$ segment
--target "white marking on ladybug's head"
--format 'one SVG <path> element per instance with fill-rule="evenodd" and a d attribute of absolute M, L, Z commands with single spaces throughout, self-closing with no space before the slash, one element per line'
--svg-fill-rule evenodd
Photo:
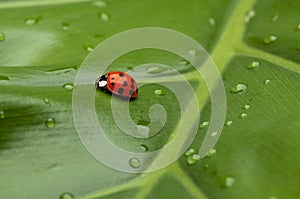
<path fill-rule="evenodd" d="M 105 87 L 107 85 L 107 81 L 99 81 L 98 86 L 101 87 Z"/>

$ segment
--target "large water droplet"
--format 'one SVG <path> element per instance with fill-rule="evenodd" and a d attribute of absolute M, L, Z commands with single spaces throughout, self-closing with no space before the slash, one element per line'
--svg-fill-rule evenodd
<path fill-rule="evenodd" d="M 5 117 L 5 112 L 2 110 L 0 110 L 0 119 L 4 119 Z"/>
<path fill-rule="evenodd" d="M 66 83 L 68 84 L 64 84 L 63 87 L 68 90 L 73 90 L 74 86 L 72 83 Z"/>
<path fill-rule="evenodd" d="M 203 128 L 209 125 L 209 122 L 207 121 L 205 121 L 201 123 L 199 127 L 202 128 Z"/>
<path fill-rule="evenodd" d="M 147 73 L 152 74 L 156 74 L 161 73 L 167 70 L 170 70 L 166 67 L 156 66 L 152 66 L 147 69 Z"/>
<path fill-rule="evenodd" d="M 29 17 L 31 18 L 26 18 L 25 20 L 25 24 L 28 25 L 34 25 L 38 23 L 41 19 L 41 17 Z"/>
<path fill-rule="evenodd" d="M 70 24 L 65 22 L 62 22 L 61 25 L 63 30 L 68 30 L 70 28 Z"/>
<path fill-rule="evenodd" d="M 216 149 L 212 149 L 207 153 L 206 157 L 212 157 L 215 153 L 216 155 L 217 150 Z"/>
<path fill-rule="evenodd" d="M 241 113 L 240 116 L 241 118 L 245 118 L 249 115 L 246 113 Z"/>
<path fill-rule="evenodd" d="M 269 36 L 264 37 L 264 43 L 266 44 L 270 44 L 274 42 L 278 39 L 277 37 L 273 35 L 269 35 Z"/>
<path fill-rule="evenodd" d="M 268 79 L 264 81 L 264 84 L 269 84 L 271 80 Z"/>
<path fill-rule="evenodd" d="M 139 159 L 134 157 L 135 158 L 131 158 L 129 161 L 129 165 L 134 168 L 136 168 L 140 167 L 140 160 Z"/>
<path fill-rule="evenodd" d="M 51 118 L 48 118 L 45 122 L 46 126 L 49 128 L 54 128 L 56 124 L 56 123 L 55 119 L 50 117 Z"/>
<path fill-rule="evenodd" d="M 222 177 L 220 180 L 221 184 L 222 187 L 227 188 L 231 187 L 233 186 L 235 182 L 235 178 L 231 176 L 224 176 L 226 177 Z"/>
<path fill-rule="evenodd" d="M 211 16 L 208 20 L 211 26 L 215 26 L 216 22 L 214 18 L 212 17 Z"/>
<path fill-rule="evenodd" d="M 237 84 L 233 87 L 231 88 L 230 92 L 234 94 L 235 94 L 245 91 L 247 89 L 247 85 L 246 85 L 242 83 L 239 83 Z"/>
<path fill-rule="evenodd" d="M 244 19 L 245 23 L 248 23 L 251 19 L 255 17 L 256 13 L 255 10 L 249 10 L 246 14 Z"/>
<path fill-rule="evenodd" d="M 149 151 L 149 147 L 147 145 L 143 144 L 142 144 L 139 146 L 143 149 L 142 150 L 146 152 Z"/>
<path fill-rule="evenodd" d="M 194 154 L 187 157 L 187 163 L 190 165 L 197 164 L 195 163 L 199 162 L 200 158 L 200 155 L 198 154 Z"/>
<path fill-rule="evenodd" d="M 162 96 L 166 95 L 165 94 L 165 92 L 163 90 L 157 89 L 153 92 L 157 95 Z"/>
<path fill-rule="evenodd" d="M 298 24 L 297 24 L 295 29 L 299 31 L 300 29 L 300 23 Z"/>
<path fill-rule="evenodd" d="M 105 12 L 101 12 L 100 14 L 99 12 L 99 18 L 100 16 L 101 20 L 106 22 L 110 20 L 110 15 L 109 14 Z"/>
<path fill-rule="evenodd" d="M 59 198 L 60 199 L 75 199 L 74 195 L 70 193 L 66 192 L 66 193 L 61 194 Z"/>
<path fill-rule="evenodd" d="M 248 69 L 253 69 L 259 66 L 261 64 L 259 62 L 255 61 L 254 61 L 248 65 Z"/>
<path fill-rule="evenodd" d="M 0 32 L 0 42 L 5 40 L 5 34 L 2 32 Z"/>
<path fill-rule="evenodd" d="M 185 154 L 185 156 L 190 156 L 194 154 L 195 154 L 195 149 L 191 148 L 187 150 Z"/>
<path fill-rule="evenodd" d="M 43 100 L 45 104 L 50 104 L 50 100 L 46 98 Z"/>

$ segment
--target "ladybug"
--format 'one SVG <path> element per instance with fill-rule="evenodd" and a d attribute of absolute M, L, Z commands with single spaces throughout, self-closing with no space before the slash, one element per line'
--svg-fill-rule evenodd
<path fill-rule="evenodd" d="M 124 72 L 116 71 L 111 71 L 113 72 L 108 72 L 98 78 L 95 83 L 96 88 L 115 95 L 120 97 L 133 99 L 137 97 L 138 93 L 137 83 L 136 82 L 131 76 Z"/>

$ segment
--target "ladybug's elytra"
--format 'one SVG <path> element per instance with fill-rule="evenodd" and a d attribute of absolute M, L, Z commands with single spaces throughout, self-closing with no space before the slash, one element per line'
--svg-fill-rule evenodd
<path fill-rule="evenodd" d="M 138 93 L 137 83 L 136 82 L 131 76 L 124 72 L 116 71 L 111 71 L 113 72 L 108 72 L 103 75 L 97 79 L 95 84 L 96 88 L 100 89 L 106 92 L 112 93 L 118 96 L 127 98 L 131 98 L 133 99 L 137 97 Z"/>

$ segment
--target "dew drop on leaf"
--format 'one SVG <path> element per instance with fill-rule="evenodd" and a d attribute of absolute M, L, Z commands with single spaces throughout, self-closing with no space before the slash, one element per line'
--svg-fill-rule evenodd
<path fill-rule="evenodd" d="M 248 88 L 247 87 L 246 85 L 242 83 L 239 83 L 237 84 L 233 87 L 231 88 L 230 92 L 234 94 L 236 94 L 244 91 Z"/>
<path fill-rule="evenodd" d="M 207 121 L 205 121 L 200 124 L 200 128 L 203 128 L 209 125 L 209 122 Z"/>
<path fill-rule="evenodd" d="M 163 90 L 157 89 L 153 92 L 157 95 L 162 96 L 166 95 L 165 94 L 165 92 Z"/>
<path fill-rule="evenodd" d="M 200 158 L 200 155 L 196 154 L 194 154 L 187 157 L 187 163 L 190 165 L 197 164 L 195 163 L 199 162 Z"/>
<path fill-rule="evenodd" d="M 234 121 L 230 120 L 226 122 L 226 126 L 230 126 L 234 123 L 232 122 Z"/>
<path fill-rule="evenodd" d="M 268 79 L 264 81 L 264 84 L 269 84 L 271 80 Z"/>
<path fill-rule="evenodd" d="M 0 110 L 0 119 L 4 119 L 5 117 L 5 112 L 2 110 Z"/>
<path fill-rule="evenodd" d="M 43 99 L 45 100 L 43 100 L 45 104 L 50 104 L 50 100 L 46 98 Z"/>
<path fill-rule="evenodd" d="M 256 14 L 255 10 L 249 10 L 246 14 L 244 19 L 245 23 L 251 22 L 249 21 L 254 18 Z"/>
<path fill-rule="evenodd" d="M 269 36 L 264 37 L 264 44 L 270 44 L 274 42 L 278 39 L 277 37 L 273 35 L 269 35 Z"/>
<path fill-rule="evenodd" d="M 60 199 L 75 199 L 74 195 L 70 193 L 66 192 L 66 193 L 61 194 L 59 198 Z"/>
<path fill-rule="evenodd" d="M 211 16 L 208 20 L 211 26 L 215 26 L 216 22 L 214 18 L 212 17 Z"/>
<path fill-rule="evenodd" d="M 227 188 L 231 187 L 233 186 L 235 182 L 235 178 L 231 176 L 225 176 L 221 178 L 220 181 L 222 187 Z"/>
<path fill-rule="evenodd" d="M 190 156 L 194 154 L 195 153 L 195 149 L 191 148 L 187 150 L 185 154 L 185 156 Z"/>
<path fill-rule="evenodd" d="M 61 26 L 63 30 L 68 30 L 70 28 L 70 24 L 65 22 L 63 22 L 62 21 Z"/>
<path fill-rule="evenodd" d="M 245 118 L 249 115 L 246 113 L 241 113 L 240 116 L 241 118 Z"/>
<path fill-rule="evenodd" d="M 93 6 L 98 7 L 106 7 L 107 6 L 106 2 L 102 1 L 93 1 L 92 4 Z"/>
<path fill-rule="evenodd" d="M 149 147 L 147 145 L 143 144 L 140 145 L 140 146 L 142 150 L 146 152 L 147 151 L 149 151 Z"/>
<path fill-rule="evenodd" d="M 261 64 L 259 62 L 255 61 L 251 63 L 250 63 L 247 68 L 249 69 L 253 69 L 259 66 Z"/>
<path fill-rule="evenodd" d="M 83 48 L 89 52 L 93 52 L 94 51 L 94 47 L 90 45 L 84 45 Z"/>
<path fill-rule="evenodd" d="M 297 24 L 295 29 L 298 31 L 300 30 L 300 23 L 298 24 Z"/>
<path fill-rule="evenodd" d="M 167 70 L 168 70 L 168 68 L 159 66 L 153 66 L 149 67 L 146 71 L 148 72 L 146 73 L 153 74 L 158 74 L 163 72 Z"/>
<path fill-rule="evenodd" d="M 243 108 L 246 110 L 249 110 L 251 106 L 247 104 L 245 105 L 244 106 Z"/>
<path fill-rule="evenodd" d="M 279 16 L 278 14 L 277 14 L 273 16 L 272 21 L 272 22 L 276 22 L 278 20 Z"/>
<path fill-rule="evenodd" d="M 217 150 L 216 149 L 212 149 L 207 153 L 206 157 L 212 157 L 215 153 L 216 155 Z"/>
<path fill-rule="evenodd" d="M 5 34 L 2 32 L 0 32 L 0 42 L 4 41 L 5 39 Z"/>
<path fill-rule="evenodd" d="M 132 168 L 136 168 L 140 167 L 140 160 L 138 158 L 134 157 L 135 158 L 131 158 L 129 161 L 129 164 Z"/>
<path fill-rule="evenodd" d="M 73 90 L 74 86 L 72 83 L 66 83 L 68 84 L 64 84 L 63 87 L 68 90 Z"/>
<path fill-rule="evenodd" d="M 55 119 L 50 117 L 51 118 L 48 118 L 45 122 L 46 126 L 49 128 L 54 128 L 56 124 L 56 123 Z"/>
<path fill-rule="evenodd" d="M 110 15 L 109 14 L 105 12 L 101 12 L 100 14 L 99 12 L 99 18 L 100 16 L 101 20 L 106 22 L 110 20 Z"/>
<path fill-rule="evenodd" d="M 25 20 L 25 24 L 28 25 L 34 25 L 38 23 L 41 18 L 39 17 L 29 17 L 31 18 L 26 18 Z"/>

